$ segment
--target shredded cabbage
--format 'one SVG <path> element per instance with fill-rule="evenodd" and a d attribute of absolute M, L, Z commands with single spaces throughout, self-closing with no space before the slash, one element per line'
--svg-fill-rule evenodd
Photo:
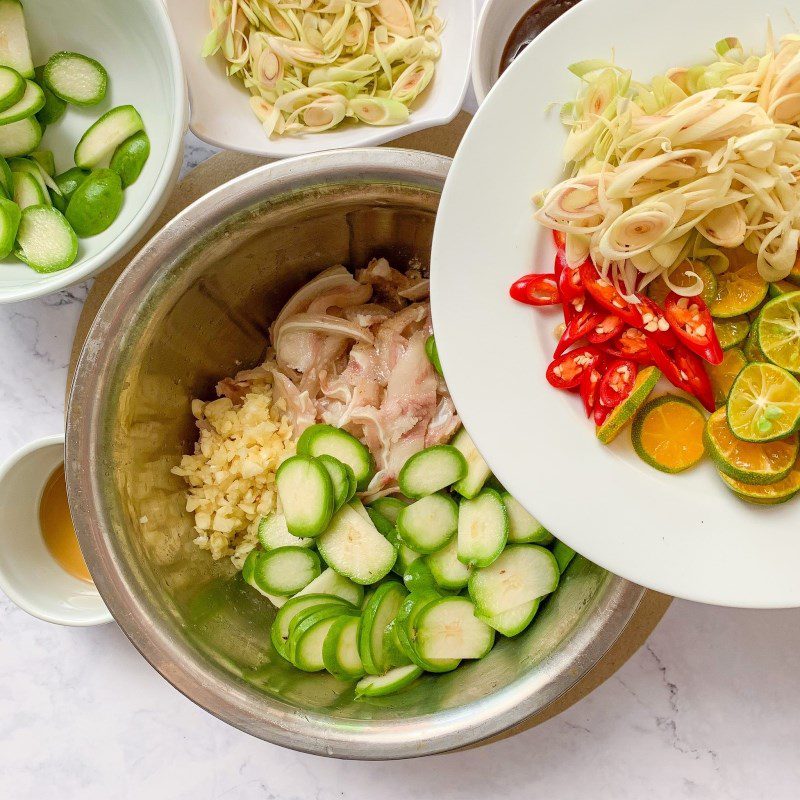
<path fill-rule="evenodd" d="M 211 30 L 204 43 L 201 55 L 208 57 L 220 53 L 227 63 L 227 75 L 238 77 L 252 94 L 250 106 L 269 136 L 292 135 L 332 129 L 348 118 L 374 125 L 394 125 L 407 121 L 411 105 L 430 83 L 441 52 L 440 34 L 444 23 L 435 15 L 439 0 L 210 0 Z"/>
<path fill-rule="evenodd" d="M 577 98 L 561 107 L 561 120 L 570 128 L 563 154 L 570 176 L 537 199 L 536 218 L 547 227 L 566 233 L 570 263 L 588 252 L 601 273 L 631 296 L 661 275 L 670 287 L 669 274 L 688 257 L 704 261 L 716 275 L 726 271 L 729 261 L 723 250 L 744 247 L 754 254 L 760 275 L 770 283 L 785 278 L 797 262 L 800 232 L 800 35 L 787 35 L 775 46 L 770 32 L 765 55 L 746 54 L 739 40 L 730 36 L 717 43 L 713 63 L 674 68 L 644 84 L 633 80 L 631 73 L 603 60 L 583 61 L 569 68 L 582 82 Z M 696 294 L 700 277 L 690 286 L 672 287 L 682 295 Z"/>

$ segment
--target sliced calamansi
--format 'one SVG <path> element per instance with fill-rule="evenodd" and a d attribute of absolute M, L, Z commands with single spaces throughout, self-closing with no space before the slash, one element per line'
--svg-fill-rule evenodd
<path fill-rule="evenodd" d="M 699 276 L 703 282 L 704 287 L 700 295 L 707 305 L 713 302 L 717 295 L 718 285 L 717 277 L 712 270 L 701 261 L 684 261 L 670 273 L 669 280 L 673 285 L 684 288 L 693 286 L 696 281 L 695 275 Z M 672 290 L 660 276 L 650 284 L 647 291 L 650 298 L 662 307 L 667 296 Z"/>
<path fill-rule="evenodd" d="M 759 274 L 755 259 L 737 266 L 732 265 L 727 272 L 717 276 L 717 292 L 715 297 L 709 305 L 712 316 L 720 318 L 729 318 L 739 316 L 757 308 L 767 295 L 768 285 Z"/>
<path fill-rule="evenodd" d="M 736 347 L 745 341 L 750 331 L 750 323 L 746 316 L 742 315 L 728 319 L 718 319 L 714 321 L 714 326 L 717 337 L 723 350 L 727 350 L 731 348 Z"/>
<path fill-rule="evenodd" d="M 753 442 L 765 442 L 783 438 L 795 432 L 800 421 L 800 382 L 788 371 L 773 364 L 757 362 L 747 365 L 738 375 L 730 391 L 727 406 L 728 421 L 732 431 L 738 438 Z"/>
<path fill-rule="evenodd" d="M 797 285 L 787 280 L 782 280 L 770 283 L 768 292 L 771 299 L 789 293 L 798 291 Z"/>
<path fill-rule="evenodd" d="M 772 483 L 781 480 L 787 476 L 795 463 L 800 447 L 797 434 L 784 439 L 766 443 L 754 443 L 743 441 L 735 436 L 728 425 L 726 408 L 722 407 L 713 413 L 709 418 L 706 424 L 704 437 L 707 450 L 720 472 L 738 481 L 754 485 Z"/>
<path fill-rule="evenodd" d="M 741 499 L 751 503 L 762 505 L 774 505 L 786 502 L 796 496 L 800 490 L 800 463 L 796 463 L 786 477 L 776 482 L 764 485 L 756 485 L 744 483 L 722 473 L 719 474 L 728 487 Z"/>
<path fill-rule="evenodd" d="M 633 387 L 628 397 L 619 404 L 608 416 L 601 426 L 597 428 L 596 434 L 599 440 L 605 444 L 609 444 L 617 435 L 643 404 L 660 379 L 662 374 L 656 367 L 648 367 L 639 371 Z"/>
<path fill-rule="evenodd" d="M 781 295 L 767 303 L 761 311 L 755 325 L 759 347 L 769 361 L 794 373 L 800 373 L 800 290 Z"/>
<path fill-rule="evenodd" d="M 723 360 L 719 365 L 706 365 L 706 370 L 712 385 L 715 404 L 719 406 L 725 404 L 738 373 L 749 363 L 740 348 L 733 348 L 725 352 Z"/>
<path fill-rule="evenodd" d="M 654 468 L 667 473 L 677 473 L 689 469 L 700 461 L 704 454 L 703 432 L 705 425 L 705 418 L 701 410 L 692 402 L 682 397 L 668 394 L 649 401 L 638 413 L 634 421 L 631 435 L 634 448 L 641 459 Z"/>

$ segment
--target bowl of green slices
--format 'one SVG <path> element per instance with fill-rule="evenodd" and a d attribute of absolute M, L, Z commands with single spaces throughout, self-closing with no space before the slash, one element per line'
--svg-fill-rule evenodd
<path fill-rule="evenodd" d="M 39 297 L 88 278 L 115 262 L 141 238 L 160 212 L 180 169 L 187 114 L 184 78 L 173 33 L 162 4 L 156 0 L 87 0 L 78 15 L 73 6 L 53 0 L 22 4 L 19 0 L 0 0 L 0 199 L 0 303 Z"/>

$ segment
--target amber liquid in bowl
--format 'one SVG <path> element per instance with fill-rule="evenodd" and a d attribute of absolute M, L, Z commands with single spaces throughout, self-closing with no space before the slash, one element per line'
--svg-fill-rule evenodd
<path fill-rule="evenodd" d="M 67 497 L 64 466 L 60 465 L 47 480 L 39 505 L 39 519 L 42 536 L 48 550 L 60 567 L 75 578 L 92 583 L 92 579 L 81 552 L 71 517 Z"/>

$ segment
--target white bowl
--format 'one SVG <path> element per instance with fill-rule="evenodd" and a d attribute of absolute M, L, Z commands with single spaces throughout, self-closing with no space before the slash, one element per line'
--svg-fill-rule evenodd
<path fill-rule="evenodd" d="M 363 125 L 348 125 L 327 132 L 269 139 L 248 105 L 249 94 L 238 79 L 227 78 L 221 54 L 204 60 L 199 53 L 210 27 L 207 4 L 196 0 L 165 0 L 176 32 L 189 89 L 191 111 L 190 128 L 197 137 L 215 146 L 276 159 L 324 150 L 378 145 L 423 129 L 446 124 L 456 116 L 462 106 L 469 82 L 469 67 L 475 12 L 473 0 L 440 0 L 439 13 L 446 24 L 442 34 L 442 55 L 436 66 L 436 73 L 430 85 L 414 104 L 408 121 L 401 125 L 382 127 Z"/>
<path fill-rule="evenodd" d="M 547 17 L 552 19 L 569 9 L 569 4 L 563 0 L 504 0 L 486 0 L 481 12 L 476 28 L 472 62 L 472 84 L 478 103 L 482 103 L 499 76 L 502 57 L 506 45 L 517 24 L 525 14 L 535 5 L 549 6 Z"/>
<path fill-rule="evenodd" d="M 71 576 L 60 567 L 47 549 L 41 534 L 38 516 L 39 505 L 44 487 L 49 477 L 64 460 L 64 434 L 59 434 L 35 441 L 14 454 L 0 470 L 0 588 L 11 600 L 28 613 L 45 621 L 70 626 L 88 626 L 111 622 L 112 618 L 94 585 Z"/>
<path fill-rule="evenodd" d="M 70 268 L 47 275 L 39 274 L 12 257 L 0 263 L 0 304 L 44 295 L 89 278 L 118 260 L 145 234 L 163 208 L 181 166 L 183 138 L 187 123 L 185 83 L 177 46 L 163 3 L 158 0 L 82 0 L 79 8 L 63 0 L 38 0 L 25 4 L 25 13 L 35 64 L 43 64 L 54 51 L 65 50 L 81 52 L 96 58 L 106 67 L 110 78 L 108 95 L 100 105 L 81 109 L 70 106 L 63 118 L 47 129 L 40 148 L 53 149 L 59 173 L 73 166 L 73 151 L 80 137 L 93 121 L 115 105 L 132 104 L 141 112 L 151 144 L 151 154 L 139 180 L 125 191 L 123 210 L 111 227 L 100 235 L 80 240 L 78 258 Z"/>
<path fill-rule="evenodd" d="M 532 194 L 560 180 L 565 130 L 550 103 L 573 98 L 578 82 L 566 67 L 580 59 L 605 58 L 613 49 L 616 63 L 647 79 L 671 66 L 692 64 L 710 58 L 714 42 L 724 35 L 738 36 L 746 47 L 764 51 L 768 16 L 777 37 L 795 30 L 783 0 L 731 4 L 728 0 L 672 0 L 668 3 L 636 0 L 582 0 L 528 45 L 491 91 L 467 131 L 454 160 L 441 199 L 433 241 L 431 294 L 437 344 L 448 384 L 463 422 L 501 483 L 554 534 L 590 560 L 631 581 L 674 596 L 715 604 L 750 607 L 800 607 L 800 499 L 777 506 L 751 506 L 738 500 L 721 481 L 709 459 L 694 469 L 675 476 L 655 471 L 636 456 L 627 429 L 608 447 L 598 441 L 577 397 L 550 388 L 544 377 L 555 343 L 552 330 L 563 318 L 556 309 L 535 310 L 510 300 L 509 287 L 521 274 L 552 269 L 554 250 L 551 234 L 532 219 Z M 643 46 L 656 32 L 662 32 L 666 46 Z"/>

